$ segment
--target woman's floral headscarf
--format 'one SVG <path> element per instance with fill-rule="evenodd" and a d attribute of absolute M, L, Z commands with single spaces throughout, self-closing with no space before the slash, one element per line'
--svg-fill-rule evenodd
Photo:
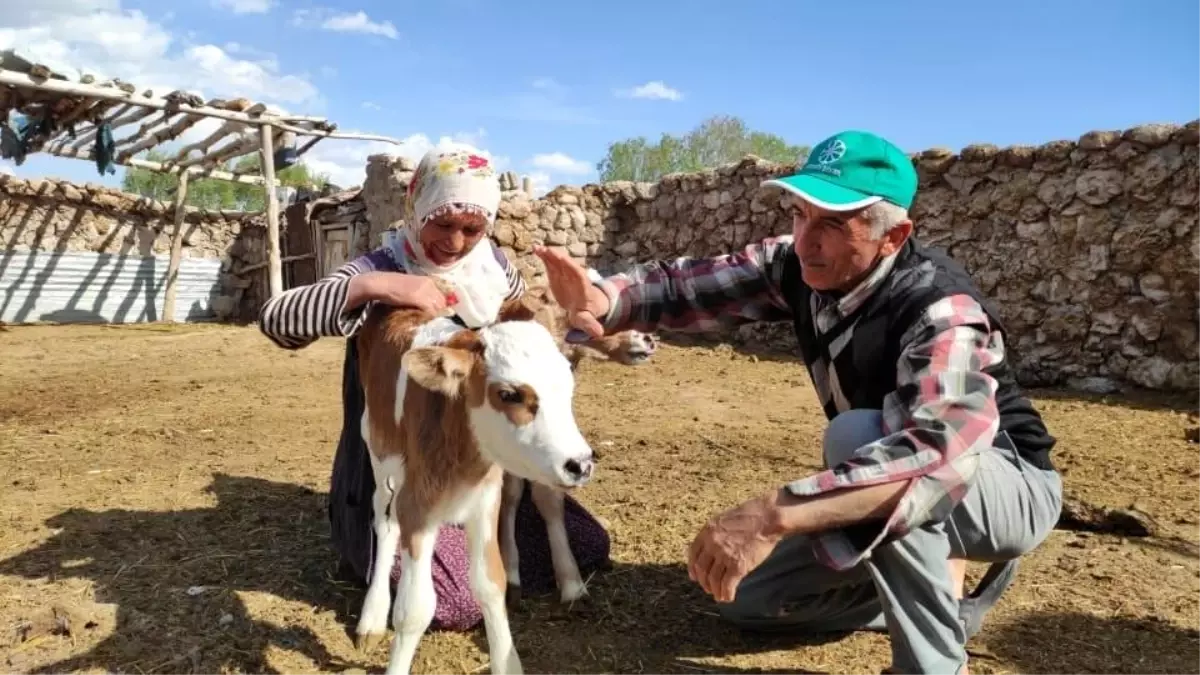
<path fill-rule="evenodd" d="M 495 249 L 485 235 L 471 251 L 449 265 L 435 265 L 426 255 L 420 240 L 420 232 L 432 219 L 446 214 L 469 213 L 482 215 L 486 222 L 486 230 L 489 235 L 496 219 L 501 197 L 499 177 L 488 159 L 471 146 L 457 145 L 432 149 L 422 158 L 408 186 L 405 221 L 401 234 L 389 246 L 392 257 L 406 273 L 434 276 L 452 285 L 455 289 L 453 310 L 468 326 L 477 327 L 492 321 L 510 291 L 507 274 L 498 261 Z"/>
<path fill-rule="evenodd" d="M 500 179 L 490 161 L 475 148 L 464 145 L 434 148 L 423 156 L 408 186 L 404 235 L 406 256 L 428 273 L 451 272 L 463 264 L 467 256 L 449 265 L 435 265 L 428 259 L 420 242 L 420 232 L 434 218 L 448 214 L 471 213 L 482 215 L 486 220 L 488 234 L 494 224 L 501 199 Z"/>

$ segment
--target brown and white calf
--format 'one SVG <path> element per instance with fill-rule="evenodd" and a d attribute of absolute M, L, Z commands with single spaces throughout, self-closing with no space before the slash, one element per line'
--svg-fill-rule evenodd
<path fill-rule="evenodd" d="M 366 399 L 361 433 L 369 449 L 375 478 L 374 525 L 377 544 L 371 579 L 356 631 L 360 649 L 378 643 L 386 633 L 389 604 L 389 581 L 398 550 L 402 571 L 391 615 L 396 634 L 391 645 L 388 673 L 408 672 L 418 643 L 432 620 L 436 604 L 431 565 L 438 529 L 449 522 L 466 526 L 472 591 L 483 612 L 492 672 L 522 672 L 521 663 L 512 640 L 505 603 L 506 573 L 497 536 L 505 473 L 554 489 L 570 489 L 587 483 L 593 471 L 593 452 L 577 427 L 572 408 L 574 391 L 573 362 L 564 356 L 563 345 L 542 322 L 546 310 L 529 301 L 506 302 L 494 323 L 474 330 L 418 310 L 372 307 L 359 333 L 361 378 Z"/>

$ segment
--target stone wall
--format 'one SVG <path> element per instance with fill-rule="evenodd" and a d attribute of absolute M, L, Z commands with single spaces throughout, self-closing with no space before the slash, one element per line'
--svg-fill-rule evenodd
<path fill-rule="evenodd" d="M 1198 131 L 1195 120 L 1185 126 L 1154 124 L 1121 131 L 1092 131 L 1075 141 L 1057 141 L 1038 146 L 971 145 L 958 153 L 935 148 L 912 156 L 922 182 L 912 213 L 918 237 L 947 249 L 997 302 L 1011 331 L 1010 346 L 1021 380 L 1029 385 L 1063 384 L 1103 391 L 1123 381 L 1151 388 L 1194 389 L 1200 385 L 1197 327 L 1200 248 L 1197 237 Z M 617 271 L 634 262 L 679 256 L 709 256 L 735 250 L 766 236 L 791 231 L 790 219 L 781 209 L 777 193 L 758 189 L 763 180 L 795 171 L 796 167 L 752 159 L 701 173 L 669 176 L 654 184 L 618 183 L 557 188 L 538 200 L 519 190 L 506 192 L 493 238 L 534 284 L 542 283 L 543 269 L 530 248 L 536 243 L 566 246 L 571 254 L 603 272 Z M 409 161 L 381 155 L 370 157 L 363 192 L 374 246 L 383 230 L 396 226 L 402 216 L 403 190 L 414 168 Z M 794 349 L 788 327 L 749 326 L 728 337 L 738 341 Z"/>
<path fill-rule="evenodd" d="M 0 174 L 0 238 L 6 250 L 65 251 L 169 256 L 174 218 L 174 205 L 91 184 L 81 185 L 50 179 L 23 179 Z M 252 320 L 265 297 L 255 274 L 238 277 L 233 271 L 266 258 L 265 222 L 260 214 L 224 213 L 189 208 L 185 220 L 182 257 L 221 259 L 220 294 L 213 304 L 219 319 Z"/>

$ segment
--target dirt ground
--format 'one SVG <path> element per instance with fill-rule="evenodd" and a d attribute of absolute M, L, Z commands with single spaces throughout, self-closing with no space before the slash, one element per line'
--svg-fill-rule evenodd
<path fill-rule="evenodd" d="M 331 338 L 294 354 L 275 348 L 251 326 L 13 327 L 0 333 L 0 668 L 18 672 L 382 672 L 387 646 L 363 656 L 350 641 L 363 591 L 336 580 L 323 502 L 340 422 L 339 393 L 342 343 Z M 878 672 L 890 663 L 886 636 L 875 634 L 783 639 L 741 634 L 721 623 L 680 562 L 693 533 L 712 512 L 817 468 L 823 420 L 801 364 L 700 346 L 667 346 L 652 364 L 636 369 L 590 363 L 580 376 L 577 410 L 584 432 L 604 453 L 596 480 L 577 497 L 611 526 L 614 567 L 590 580 L 593 602 L 565 610 L 551 597 L 532 598 L 512 619 L 516 643 L 528 672 Z M 1098 505 L 1142 508 L 1161 525 L 1155 537 L 1135 537 L 1057 530 L 1024 564 L 1016 583 L 969 645 L 973 672 L 1199 672 L 1198 446 L 1186 440 L 1195 401 L 1192 397 L 1092 398 L 1042 390 L 1033 393 L 1060 444 L 1056 455 L 1069 491 Z M 429 633 L 420 646 L 415 672 L 485 672 L 486 654 L 481 629 L 471 634 Z"/>

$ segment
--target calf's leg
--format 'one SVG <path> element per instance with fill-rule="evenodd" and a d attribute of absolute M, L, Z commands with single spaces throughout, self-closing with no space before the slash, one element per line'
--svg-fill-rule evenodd
<path fill-rule="evenodd" d="M 403 468 L 398 457 L 390 457 L 380 461 L 372 451 L 371 462 L 374 476 L 373 523 L 376 547 L 368 590 L 365 596 L 356 630 L 356 647 L 362 651 L 370 651 L 383 640 L 387 629 L 388 612 L 391 598 L 390 587 L 390 578 L 400 537 L 400 530 L 394 506 L 394 498 L 403 481 Z M 366 418 L 364 414 L 363 439 L 369 439 Z"/>
<path fill-rule="evenodd" d="M 524 670 L 514 645 L 505 602 L 505 569 L 496 535 L 503 489 L 501 479 L 479 485 L 481 492 L 478 504 L 464 523 L 466 531 L 470 561 L 470 581 L 473 594 L 482 611 L 488 646 L 492 674 L 507 673 L 520 674 Z"/>
<path fill-rule="evenodd" d="M 565 524 L 564 505 L 564 497 L 562 493 L 551 487 L 533 482 L 531 486 L 533 501 L 546 524 L 549 546 L 556 579 L 562 602 L 572 602 L 587 594 L 577 563 L 571 550 Z"/>
<path fill-rule="evenodd" d="M 437 598 L 432 576 L 432 563 L 437 537 L 437 526 L 419 528 L 405 536 L 406 540 L 400 548 L 401 576 L 397 586 L 397 593 L 392 615 L 395 634 L 391 647 L 386 674 L 393 675 L 409 673 L 417 646 L 430 625 L 436 609 Z"/>
<path fill-rule="evenodd" d="M 525 479 L 505 473 L 503 480 L 503 488 L 499 520 L 499 545 L 507 580 L 506 603 L 513 608 L 521 601 L 521 581 L 519 573 L 519 552 L 517 548 L 515 532 L 518 509 L 525 487 Z"/>

